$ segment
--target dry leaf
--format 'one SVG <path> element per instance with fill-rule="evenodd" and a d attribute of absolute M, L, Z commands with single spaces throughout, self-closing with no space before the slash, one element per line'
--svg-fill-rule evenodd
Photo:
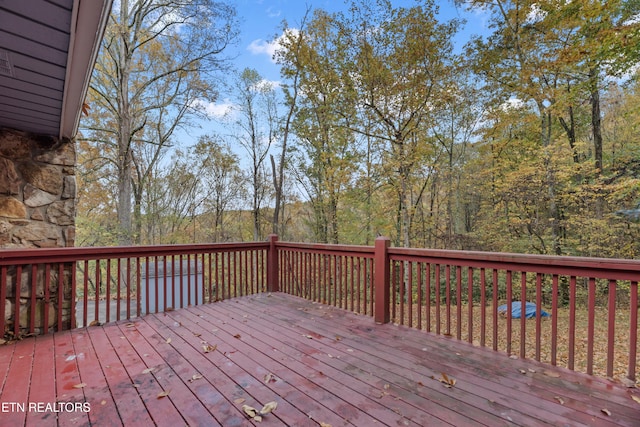
<path fill-rule="evenodd" d="M 202 346 L 204 353 L 215 352 L 216 348 L 217 350 L 217 345 L 214 345 L 212 346 L 208 344 Z"/>
<path fill-rule="evenodd" d="M 565 405 L 563 404 L 565 403 L 561 396 L 555 396 L 554 399 L 556 399 L 561 405 Z"/>
<path fill-rule="evenodd" d="M 278 404 L 276 403 L 278 402 L 272 401 L 264 405 L 262 409 L 260 410 L 260 414 L 263 415 L 270 413 L 277 408 Z"/>
<path fill-rule="evenodd" d="M 314 338 L 310 335 L 307 335 L 303 334 L 302 336 L 308 339 L 312 339 Z"/>
<path fill-rule="evenodd" d="M 321 422 L 320 421 L 320 426 L 323 427 L 332 427 L 332 425 L 327 423 Z"/>
<path fill-rule="evenodd" d="M 457 381 L 453 378 L 448 377 L 445 373 L 441 373 L 441 378 L 437 379 L 442 383 L 448 388 L 455 386 L 456 382 Z"/>
<path fill-rule="evenodd" d="M 606 415 L 609 416 L 611 416 L 611 412 L 608 409 L 604 408 L 605 409 L 601 409 L 601 412 Z"/>
<path fill-rule="evenodd" d="M 559 378 L 560 376 L 561 375 L 557 372 L 548 370 L 545 370 L 544 373 L 544 375 L 555 378 Z"/>
<path fill-rule="evenodd" d="M 389 384 L 384 384 L 383 388 L 386 390 L 389 390 L 390 386 Z"/>
<path fill-rule="evenodd" d="M 194 333 L 194 336 L 199 337 L 201 336 L 201 333 Z"/>
<path fill-rule="evenodd" d="M 172 340 L 171 338 L 167 338 L 165 342 L 168 344 L 170 344 Z"/>
<path fill-rule="evenodd" d="M 86 387 L 87 384 L 85 383 L 78 383 L 80 384 L 75 384 L 73 387 L 73 388 L 77 388 L 78 389 Z"/>
<path fill-rule="evenodd" d="M 147 374 L 153 371 L 154 371 L 155 368 L 151 367 L 151 368 L 144 369 L 142 372 L 143 374 Z"/>
<path fill-rule="evenodd" d="M 170 390 L 165 390 L 165 391 L 158 393 L 157 397 L 158 399 L 168 396 L 170 392 Z"/>
<path fill-rule="evenodd" d="M 236 404 L 240 404 L 245 402 L 247 400 L 243 398 L 237 398 L 239 399 L 235 399 L 234 401 Z"/>
<path fill-rule="evenodd" d="M 264 382 L 267 383 L 274 382 L 277 380 L 274 374 L 270 373 L 269 373 L 264 376 Z"/>
<path fill-rule="evenodd" d="M 251 418 L 255 417 L 257 414 L 257 410 L 254 408 L 248 405 L 244 405 L 243 404 L 242 409 L 245 413 L 247 415 Z"/>
<path fill-rule="evenodd" d="M 192 382 L 197 380 L 203 378 L 203 376 L 199 374 L 194 374 L 189 380 L 189 382 Z"/>
<path fill-rule="evenodd" d="M 241 337 L 241 335 L 240 334 L 236 334 L 235 333 L 234 338 L 240 339 Z"/>
<path fill-rule="evenodd" d="M 102 404 L 100 405 L 106 405 L 107 401 L 106 403 L 106 400 L 102 400 L 100 403 Z"/>
<path fill-rule="evenodd" d="M 635 395 L 631 395 L 631 398 L 636 402 L 640 404 L 640 396 Z"/>
<path fill-rule="evenodd" d="M 527 372 L 527 371 L 523 369 L 519 369 L 519 372 L 522 374 L 526 374 Z"/>
<path fill-rule="evenodd" d="M 91 327 L 92 326 L 99 326 L 102 324 L 97 320 L 93 320 L 95 321 L 90 322 L 89 326 Z"/>
<path fill-rule="evenodd" d="M 135 327 L 135 324 L 133 323 L 129 323 L 124 326 L 128 328 Z"/>

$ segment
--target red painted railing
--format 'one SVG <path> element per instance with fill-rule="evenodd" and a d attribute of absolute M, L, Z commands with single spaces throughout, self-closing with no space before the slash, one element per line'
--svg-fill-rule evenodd
<path fill-rule="evenodd" d="M 170 245 L 166 246 L 65 248 L 30 250 L 0 250 L 0 303 L 0 329 L 10 336 L 16 337 L 135 317 L 152 312 L 159 312 L 263 291 L 267 290 L 267 252 L 270 244 L 266 242 L 204 245 Z"/>
<path fill-rule="evenodd" d="M 279 287 L 281 291 L 373 316 L 378 323 L 394 322 L 507 353 L 513 357 L 524 357 L 597 375 L 635 379 L 638 365 L 638 282 L 640 278 L 640 261 L 624 260 L 398 248 L 390 248 L 388 239 L 379 238 L 374 247 L 281 243 L 276 244 L 279 254 Z M 515 319 L 510 309 L 499 313 L 499 305 L 510 307 L 514 301 L 525 314 L 527 301 L 537 305 L 536 317 L 529 320 Z M 550 314 L 549 318 L 540 317 L 543 309 Z"/>
<path fill-rule="evenodd" d="M 389 239 L 379 238 L 374 247 L 279 242 L 274 235 L 267 242 L 228 244 L 100 248 L 72 248 L 0 251 L 0 303 L 0 330 L 19 336 L 123 319 L 259 292 L 280 291 L 372 316 L 379 323 L 394 322 L 506 353 L 597 375 L 635 379 L 638 365 L 638 281 L 640 277 L 640 261 L 397 248 L 389 247 Z M 524 313 L 526 302 L 532 302 L 552 316 L 522 321 L 513 317 L 510 309 L 501 314 L 497 307 L 517 302 Z"/>

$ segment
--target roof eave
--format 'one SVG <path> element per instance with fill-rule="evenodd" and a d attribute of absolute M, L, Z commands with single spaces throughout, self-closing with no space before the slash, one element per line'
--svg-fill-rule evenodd
<path fill-rule="evenodd" d="M 99 50 L 111 9 L 112 0 L 74 0 L 71 25 L 70 39 L 65 78 L 59 136 L 63 138 L 74 138 L 77 131 L 83 104 L 89 84 L 92 72 Z"/>

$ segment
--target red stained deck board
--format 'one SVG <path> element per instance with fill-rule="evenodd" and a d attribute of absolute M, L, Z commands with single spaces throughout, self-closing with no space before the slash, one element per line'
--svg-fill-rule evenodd
<path fill-rule="evenodd" d="M 90 411 L 88 412 L 89 420 L 92 425 L 109 426 L 116 426 L 121 425 L 121 420 L 117 410 L 115 402 L 106 379 L 106 373 L 104 372 L 100 363 L 99 357 L 94 348 L 90 335 L 95 329 L 77 329 L 72 331 L 72 339 L 78 362 L 78 367 L 82 383 L 87 385 L 81 389 L 85 396 L 85 402 L 90 406 Z"/>
<path fill-rule="evenodd" d="M 329 379 L 323 375 L 317 375 L 318 371 L 314 369 L 304 369 L 304 365 L 298 364 L 293 360 L 280 361 L 274 358 L 274 345 L 255 346 L 261 342 L 251 335 L 250 329 L 244 334 L 235 331 L 239 331 L 244 319 L 238 319 L 233 325 L 233 330 L 227 331 L 221 329 L 215 334 L 215 338 L 224 340 L 234 347 L 238 354 L 232 357 L 246 357 L 244 364 L 251 366 L 252 364 L 265 370 L 265 375 L 273 374 L 277 379 L 274 384 L 283 381 L 330 409 L 335 411 L 338 415 L 355 423 L 370 424 L 377 422 L 382 422 L 386 424 L 403 424 L 403 417 L 392 412 L 380 410 L 386 409 L 376 402 L 349 391 L 340 383 Z M 211 316 L 198 316 L 188 311 L 180 314 L 187 321 L 198 322 L 206 329 L 202 323 L 207 322 L 213 329 L 215 323 L 209 321 Z M 325 393 L 326 389 L 330 394 Z"/>
<path fill-rule="evenodd" d="M 9 365 L 3 389 L 0 396 L 2 424 L 9 426 L 20 426 L 25 422 L 29 391 L 31 371 L 36 340 L 30 339 L 16 343 Z"/>
<path fill-rule="evenodd" d="M 142 357 L 131 344 L 122 333 L 117 323 L 103 328 L 112 345 L 128 375 L 140 396 L 155 423 L 162 423 L 166 425 L 180 426 L 186 423 L 180 412 L 173 404 L 171 400 L 165 397 L 159 398 L 158 395 L 169 390 L 164 389 L 154 376 L 144 373 L 145 369 L 150 368 L 145 362 Z"/>
<path fill-rule="evenodd" d="M 245 421 L 240 411 L 240 406 L 234 407 L 227 399 L 212 383 L 219 385 L 226 376 L 215 365 L 210 365 L 208 360 L 194 349 L 189 346 L 176 334 L 169 333 L 167 339 L 151 326 L 154 320 L 151 315 L 136 322 L 136 328 L 143 336 L 147 338 L 157 351 L 155 362 L 159 367 L 163 364 L 170 364 L 173 370 L 178 374 L 189 390 L 190 396 L 184 391 L 188 398 L 199 401 L 209 411 L 208 415 L 205 414 L 203 422 L 207 425 L 227 425 L 231 426 L 240 425 Z M 223 389 L 231 397 L 235 391 L 232 386 Z M 175 398 L 173 389 L 169 398 Z M 178 405 L 182 411 L 182 406 Z M 228 382 L 223 383 L 227 386 Z M 170 342 L 166 341 L 171 338 Z"/>
<path fill-rule="evenodd" d="M 316 420 L 334 425 L 342 425 L 346 421 L 304 394 L 284 383 L 278 381 L 274 384 L 264 382 L 264 378 L 269 372 L 265 370 L 259 371 L 261 368 L 254 363 L 241 363 L 247 361 L 232 345 L 219 339 L 214 334 L 218 329 L 206 330 L 202 328 L 191 330 L 181 327 L 175 327 L 175 323 L 180 324 L 181 317 L 172 312 L 171 317 L 151 316 L 146 320 L 161 320 L 164 327 L 169 328 L 171 333 L 178 335 L 186 341 L 192 343 L 197 352 L 204 354 L 201 341 L 217 346 L 216 351 L 205 354 L 208 362 L 218 366 L 237 383 L 236 393 L 233 400 L 246 398 L 246 404 L 258 408 L 270 401 L 276 401 L 279 409 L 273 414 L 275 418 L 283 420 L 286 425 L 317 426 Z M 304 413 L 293 406 L 291 402 L 304 407 Z M 231 343 L 236 338 L 230 338 Z M 242 406 L 243 402 L 236 405 Z M 282 399 L 276 399 L 279 395 Z"/>
<path fill-rule="evenodd" d="M 419 363 L 423 366 L 434 366 L 458 379 L 457 375 L 465 375 L 473 386 L 470 390 L 495 406 L 495 400 L 491 398 L 490 389 L 504 397 L 505 403 L 517 407 L 530 422 L 537 416 L 547 419 L 554 423 L 566 418 L 567 410 L 574 409 L 569 418 L 575 421 L 590 424 L 597 422 L 601 425 L 638 425 L 640 411 L 625 389 L 605 380 L 558 368 L 554 368 L 532 361 L 509 359 L 504 355 L 484 349 L 478 349 L 467 344 L 394 325 L 374 325 L 369 322 L 370 318 L 359 316 L 319 304 L 310 304 L 300 301 L 297 311 L 309 312 L 309 319 L 300 319 L 290 310 L 284 310 L 282 304 L 297 304 L 288 298 L 281 302 L 282 294 L 274 294 L 271 300 L 260 296 L 239 300 L 254 313 L 258 313 L 255 303 L 262 302 L 268 307 L 271 301 L 278 300 L 264 317 L 273 321 L 279 319 L 285 324 L 302 323 L 306 329 L 301 329 L 299 324 L 294 326 L 304 334 L 306 330 L 312 330 L 328 337 L 345 336 L 339 343 L 351 345 L 359 351 L 358 355 L 348 354 L 357 361 L 372 360 L 376 363 L 386 359 L 382 369 L 392 369 L 398 360 L 405 360 L 407 365 L 412 364 L 411 354 L 424 358 Z M 512 397 L 519 388 L 526 404 L 519 407 Z M 618 415 L 614 421 L 600 410 L 605 408 Z M 537 373 L 520 374 L 519 369 L 528 370 L 532 366 Z M 545 370 L 557 372 L 560 378 L 544 375 Z M 561 396 L 565 404 L 561 406 L 555 396 Z M 462 383 L 458 382 L 455 388 L 464 388 L 466 380 Z M 406 346 L 406 342 L 413 343 L 410 354 Z M 275 323 L 273 329 L 279 331 L 282 324 Z M 543 412 L 535 408 L 542 403 Z M 440 371 L 434 371 L 436 377 L 440 377 Z M 472 360 L 464 362 L 467 354 Z M 490 378 L 492 382 L 487 383 L 483 378 Z M 537 384 L 535 388 L 530 387 L 530 383 Z M 527 410 L 533 406 L 536 411 Z M 478 383 L 485 388 L 477 388 Z"/>
<path fill-rule="evenodd" d="M 54 363 L 56 375 L 56 401 L 47 403 L 61 402 L 73 404 L 78 403 L 82 404 L 86 402 L 83 389 L 80 385 L 82 384 L 78 367 L 78 363 L 82 361 L 82 357 L 78 357 L 73 344 L 72 336 L 70 331 L 65 331 L 54 335 L 54 344 L 55 352 Z M 89 421 L 87 412 L 79 411 L 73 411 L 69 412 L 63 411 L 58 413 L 58 421 L 60 425 L 87 425 Z"/>
<path fill-rule="evenodd" d="M 478 390 L 466 386 L 466 382 L 458 382 L 454 393 L 432 378 L 440 378 L 440 372 L 424 367 L 418 366 L 421 358 L 425 358 L 425 352 L 413 358 L 405 358 L 403 353 L 395 351 L 397 347 L 390 348 L 382 343 L 378 346 L 370 346 L 375 337 L 364 337 L 363 342 L 367 341 L 364 347 L 352 346 L 359 351 L 355 356 L 337 348 L 337 344 L 324 350 L 335 353 L 334 359 L 352 361 L 353 366 L 357 364 L 361 367 L 371 372 L 375 372 L 379 379 L 393 385 L 390 389 L 396 394 L 399 387 L 415 395 L 423 394 L 427 398 L 434 399 L 436 409 L 440 407 L 444 408 L 448 411 L 457 410 L 473 418 L 474 422 L 478 423 L 482 422 L 488 425 L 507 422 L 511 419 L 518 419 L 521 415 L 509 407 L 510 402 L 506 401 L 501 405 L 496 399 L 489 406 L 486 401 L 491 398 L 485 394 L 491 392 L 491 388 L 487 389 L 481 394 L 473 394 Z M 333 328 L 323 328 L 321 318 L 313 317 L 313 329 L 324 335 L 318 335 L 317 339 L 308 341 L 322 345 L 323 341 L 333 342 L 340 331 Z M 310 332 L 305 328 L 305 319 L 301 317 L 296 327 L 304 334 Z M 505 419 L 491 418 L 492 413 L 498 413 Z M 443 369 L 452 377 L 459 378 L 447 369 Z M 348 344 L 351 337 L 344 339 L 343 344 Z M 531 405 L 530 410 L 535 411 L 540 409 Z M 370 353 L 372 348 L 380 348 L 374 353 Z M 430 365 L 433 361 L 426 361 L 425 365 Z M 407 380 L 412 377 L 420 379 Z M 552 419 L 547 421 L 551 422 L 558 421 Z"/>
<path fill-rule="evenodd" d="M 358 387 L 358 381 L 367 382 L 371 387 L 370 391 L 359 389 L 358 393 L 365 393 L 379 399 L 385 398 L 390 410 L 399 410 L 399 402 L 406 402 L 404 409 L 406 416 L 416 418 L 415 422 L 430 424 L 434 420 L 423 420 L 421 411 L 426 411 L 453 425 L 477 424 L 492 425 L 500 425 L 508 422 L 495 414 L 473 406 L 474 400 L 485 403 L 487 399 L 481 399 L 475 395 L 457 390 L 454 394 L 440 383 L 427 378 L 424 372 L 410 372 L 402 366 L 393 367 L 402 359 L 386 361 L 382 365 L 376 357 L 363 352 L 355 354 L 348 352 L 341 336 L 339 340 L 334 339 L 340 333 L 335 329 L 326 331 L 310 330 L 299 328 L 296 322 L 304 320 L 303 315 L 297 320 L 293 316 L 275 329 L 279 336 L 289 329 L 290 339 L 293 343 L 293 350 L 302 355 L 302 359 L 312 358 L 325 365 L 321 369 L 326 372 L 333 367 L 338 373 L 349 372 L 349 376 L 342 375 L 343 380 L 351 387 Z M 368 356 L 374 363 L 367 363 L 362 356 Z M 502 408 L 503 413 L 509 413 L 509 408 Z M 429 393 L 419 393 L 429 388 Z M 259 316 L 254 307 L 252 313 Z M 262 323 L 259 318 L 255 323 Z M 273 321 L 274 317 L 267 315 Z M 362 321 L 368 321 L 365 316 Z M 412 364 L 407 360 L 406 365 Z"/>
<path fill-rule="evenodd" d="M 425 397 L 418 394 L 417 389 L 421 387 L 418 379 L 408 382 L 406 378 L 388 371 L 377 364 L 369 364 L 347 351 L 348 347 L 340 349 L 341 345 L 335 339 L 336 333 L 329 333 L 329 344 L 325 344 L 322 336 L 307 330 L 295 330 L 279 323 L 276 328 L 270 315 L 262 320 L 254 308 L 250 317 L 256 325 L 265 325 L 270 318 L 272 323 L 270 328 L 262 327 L 260 333 L 265 339 L 280 340 L 288 346 L 285 350 L 292 359 L 298 359 L 311 366 L 315 366 L 318 371 L 322 373 L 321 377 L 329 375 L 349 386 L 354 394 L 361 394 L 377 401 L 382 405 L 386 405 L 388 411 L 404 414 L 415 422 L 422 425 L 436 425 L 440 423 L 448 423 L 454 425 L 463 425 L 471 423 L 490 425 L 498 425 L 502 423 L 499 417 L 476 409 L 469 405 L 464 405 L 464 414 L 451 410 L 463 405 L 441 391 L 444 387 L 438 382 L 435 392 Z M 215 306 L 202 308 L 204 310 L 220 310 Z M 462 399 L 475 398 L 466 394 Z M 346 362 L 349 358 L 353 359 L 352 363 Z M 347 371 L 349 375 L 343 375 Z"/>
<path fill-rule="evenodd" d="M 317 426 L 321 422 L 333 425 L 529 425 L 640 425 L 640 405 L 630 397 L 639 394 L 637 389 L 626 389 L 612 382 L 526 360 L 511 360 L 505 355 L 405 327 L 374 324 L 373 319 L 280 293 L 245 297 L 142 317 L 138 319 L 26 339 L 0 347 L 0 402 L 90 402 L 90 413 L 50 414 L 12 412 L 0 414 L 0 425 L 55 426 L 80 425 L 170 425 L 202 425 L 243 426 L 256 425 L 240 410 L 243 403 L 259 408 L 268 401 L 278 401 L 278 409 L 264 417 L 261 425 Z M 441 371 L 457 379 L 455 387 L 447 388 L 437 380 Z M 217 346 L 215 351 L 204 353 L 203 342 Z M 169 396 L 158 399 L 157 394 L 164 389 L 170 390 Z M 265 381 L 265 374 L 275 374 L 275 382 Z M 557 373 L 559 377 L 544 375 L 545 369 Z M 600 409 L 610 409 L 611 417 L 601 413 Z M 190 382 L 194 373 L 203 376 Z M 564 405 L 554 398 L 560 395 Z M 83 382 L 85 387 L 72 387 Z"/>
<path fill-rule="evenodd" d="M 171 402 L 179 411 L 187 425 L 208 425 L 213 426 L 218 425 L 213 416 L 189 389 L 185 384 L 194 373 L 194 369 L 185 369 L 180 363 L 184 358 L 178 354 L 164 358 L 157 352 L 162 351 L 162 341 L 155 339 L 153 345 L 148 342 L 146 337 L 141 334 L 136 325 L 143 323 L 140 319 L 123 324 L 118 324 L 121 333 L 127 340 L 144 362 L 146 367 L 142 372 L 142 376 L 152 378 L 165 390 L 169 391 L 168 395 L 162 398 Z"/>
<path fill-rule="evenodd" d="M 105 327 L 92 327 L 94 328 L 82 329 L 89 332 L 89 336 L 96 351 L 100 365 L 100 369 L 103 373 L 108 386 L 110 395 L 118 414 L 119 418 L 109 422 L 116 423 L 119 421 L 125 426 L 132 425 L 154 425 L 147 408 L 118 356 L 105 332 Z M 112 404 L 109 398 L 105 397 L 106 405 Z"/>
<path fill-rule="evenodd" d="M 49 425 L 55 425 L 57 422 L 57 413 L 48 411 L 46 405 L 48 403 L 55 402 L 55 370 L 53 369 L 55 357 L 54 346 L 54 339 L 53 335 L 35 336 L 35 349 L 33 367 L 30 380 L 31 381 L 28 402 L 38 405 L 32 410 L 28 410 L 26 416 L 26 424 Z"/>
<path fill-rule="evenodd" d="M 359 407 L 364 409 L 381 423 L 391 424 L 446 425 L 458 425 L 474 422 L 470 418 L 463 416 L 444 421 L 430 414 L 421 412 L 431 403 L 423 399 L 414 406 L 392 395 L 386 383 L 367 383 L 372 374 L 363 371 L 358 375 L 356 366 L 345 367 L 351 376 L 344 375 L 344 371 L 332 367 L 333 362 L 340 363 L 339 354 L 328 348 L 318 348 L 323 345 L 317 341 L 279 327 L 275 328 L 265 319 L 258 318 L 255 311 L 239 312 L 236 306 L 232 312 L 218 304 L 200 308 L 203 312 L 222 318 L 234 319 L 248 317 L 236 325 L 247 344 L 257 349 L 262 347 L 264 354 L 269 353 L 288 367 L 308 377 L 319 387 L 334 391 L 339 387 L 343 390 L 339 398 L 345 401 L 349 401 Z M 435 404 L 431 409 L 437 409 Z M 403 414 L 408 414 L 408 419 Z"/>

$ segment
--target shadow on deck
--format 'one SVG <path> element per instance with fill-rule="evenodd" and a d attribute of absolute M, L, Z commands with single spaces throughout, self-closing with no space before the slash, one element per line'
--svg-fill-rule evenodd
<path fill-rule="evenodd" d="M 243 404 L 259 409 L 268 402 L 277 402 L 277 409 L 263 416 L 260 425 L 323 426 L 363 425 L 488 425 L 559 425 L 640 426 L 640 393 L 606 380 L 526 360 L 509 358 L 504 354 L 392 324 L 377 325 L 368 317 L 280 293 L 253 295 L 104 325 L 32 337 L 0 347 L 0 370 L 2 388 L 0 394 L 1 425 L 30 426 L 109 425 L 230 426 L 255 424 L 242 411 Z"/>

